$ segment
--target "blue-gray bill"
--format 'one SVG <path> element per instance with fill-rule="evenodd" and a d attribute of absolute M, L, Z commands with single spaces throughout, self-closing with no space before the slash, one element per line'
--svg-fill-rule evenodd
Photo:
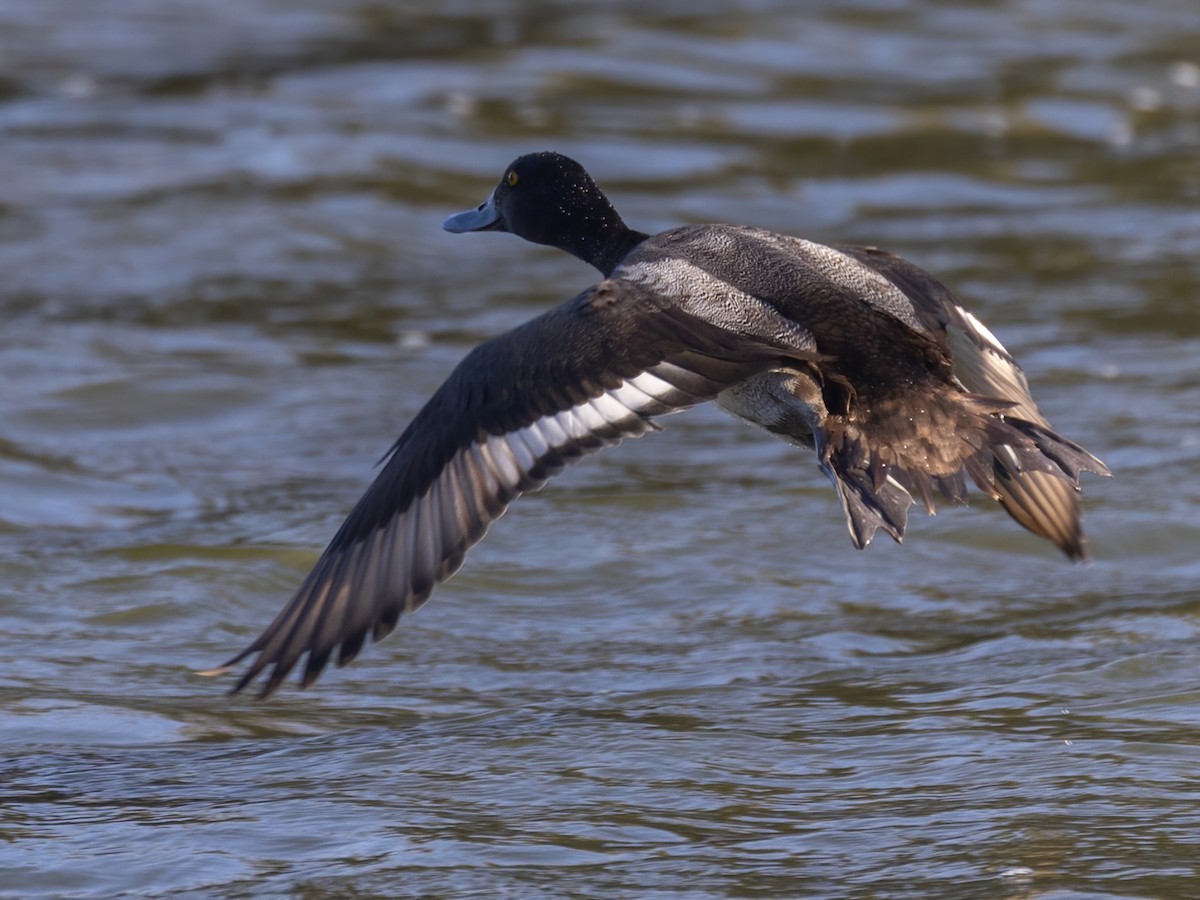
<path fill-rule="evenodd" d="M 501 223 L 500 214 L 493 201 L 494 195 L 474 209 L 461 212 L 447 217 L 443 223 L 444 230 L 453 233 L 463 233 L 496 229 Z"/>

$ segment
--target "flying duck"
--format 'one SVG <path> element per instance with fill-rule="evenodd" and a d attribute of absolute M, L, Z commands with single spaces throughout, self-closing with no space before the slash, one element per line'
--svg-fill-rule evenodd
<path fill-rule="evenodd" d="M 459 568 L 467 551 L 511 503 L 585 455 L 660 428 L 657 418 L 708 401 L 794 444 L 815 450 L 819 467 L 835 486 L 854 546 L 865 548 L 879 528 L 900 543 L 914 494 L 932 514 L 935 492 L 954 503 L 966 502 L 968 478 L 1021 525 L 1056 544 L 1070 559 L 1086 559 L 1077 484 L 1080 471 L 1110 474 L 1104 463 L 1054 431 L 1036 407 L 1022 369 L 994 335 L 931 275 L 902 258 L 869 247 L 826 245 L 750 227 L 716 224 L 678 227 L 652 236 L 629 228 L 580 163 L 545 151 L 514 160 L 484 204 L 445 219 L 447 232 L 503 231 L 568 252 L 596 267 L 604 278 L 565 303 L 472 350 L 398 438 L 378 475 L 290 601 L 259 637 L 212 675 L 257 654 L 232 690 L 239 692 L 269 668 L 260 696 L 270 695 L 305 655 L 301 684 L 312 685 L 335 653 L 338 667 L 354 659 L 368 637 L 379 641 Z"/>

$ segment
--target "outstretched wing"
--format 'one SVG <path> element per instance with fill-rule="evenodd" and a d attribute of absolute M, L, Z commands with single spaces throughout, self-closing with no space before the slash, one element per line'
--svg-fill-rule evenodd
<path fill-rule="evenodd" d="M 757 372 L 802 358 L 796 352 L 735 335 L 669 306 L 655 294 L 624 282 L 605 281 L 532 321 L 475 349 L 464 359 L 400 436 L 374 483 L 362 497 L 297 592 L 266 630 L 248 647 L 216 671 L 222 671 L 257 653 L 233 690 L 239 691 L 272 666 L 261 695 L 271 694 L 306 653 L 302 684 L 308 687 L 319 675 L 336 649 L 339 667 L 354 659 L 369 635 L 376 641 L 391 632 L 400 616 L 425 603 L 435 586 L 458 570 L 467 551 L 517 496 L 541 486 L 566 465 L 585 455 L 656 427 L 651 419 L 711 399 L 725 388 Z"/>
<path fill-rule="evenodd" d="M 941 333 L 953 358 L 954 374 L 968 391 L 979 395 L 1010 401 L 1015 405 L 1005 413 L 1048 429 L 1051 425 L 1036 407 L 1025 375 L 1018 363 L 987 327 L 961 305 L 947 288 L 919 267 L 898 256 L 871 248 L 840 245 L 837 249 L 879 272 L 907 295 L 921 317 L 934 333 Z M 1028 530 L 1051 541 L 1072 559 L 1087 559 L 1078 489 L 1068 481 L 1049 473 L 1024 470 L 1012 448 L 998 448 L 994 465 L 994 482 L 998 499 L 1010 516 Z M 1110 473 L 1103 463 L 1085 453 L 1087 470 L 1106 475 Z"/>

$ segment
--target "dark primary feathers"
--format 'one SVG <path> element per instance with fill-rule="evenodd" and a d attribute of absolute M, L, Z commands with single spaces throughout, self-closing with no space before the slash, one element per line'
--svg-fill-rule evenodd
<path fill-rule="evenodd" d="M 233 690 L 239 691 L 269 669 L 261 693 L 268 696 L 305 656 L 302 685 L 310 685 L 333 657 L 340 666 L 354 658 L 368 637 L 378 641 L 460 566 L 466 552 L 519 494 L 540 488 L 568 462 L 656 428 L 654 418 L 708 401 L 797 445 L 812 448 L 838 494 L 853 543 L 862 549 L 880 528 L 900 542 L 915 495 L 932 513 L 935 493 L 965 503 L 968 480 L 1001 503 L 1014 519 L 1076 559 L 1085 556 L 1077 483 L 1081 470 L 1109 474 L 1101 461 L 1055 433 L 1038 411 L 1021 368 L 995 337 L 932 276 L 901 258 L 869 248 L 831 247 L 739 225 L 687 226 L 651 236 L 629 229 L 581 165 L 556 153 L 538 153 L 516 159 L 483 205 L 445 220 L 450 232 L 502 230 L 565 250 L 595 266 L 607 279 L 525 325 L 478 347 L 463 360 L 397 440 L 383 468 L 289 603 L 251 645 L 214 673 L 257 654 Z"/>

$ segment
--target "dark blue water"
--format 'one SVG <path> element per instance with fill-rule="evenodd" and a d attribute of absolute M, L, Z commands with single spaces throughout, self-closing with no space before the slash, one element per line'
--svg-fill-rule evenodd
<path fill-rule="evenodd" d="M 973 3 L 514 4 L 178 3 L 11 0 L 0 6 L 0 621 L 0 896 L 202 895 L 595 897 L 1186 897 L 1196 894 L 1200 801 L 1200 692 L 1196 687 L 1200 565 L 1200 8 L 1188 0 Z M 831 242 L 869 242 L 904 254 L 944 278 L 1020 358 L 1055 428 L 1104 457 L 1117 477 L 1084 482 L 1093 566 L 1073 567 L 984 502 L 913 521 L 906 544 L 852 550 L 836 500 L 811 457 L 705 408 L 669 420 L 665 430 L 591 459 L 516 505 L 427 607 L 350 668 L 261 704 L 222 694 L 229 682 L 196 676 L 248 642 L 285 601 L 370 479 L 374 462 L 467 349 L 590 284 L 585 265 L 503 235 L 444 235 L 441 218 L 481 201 L 512 156 L 547 147 L 581 158 L 636 228 L 732 220 Z"/>

